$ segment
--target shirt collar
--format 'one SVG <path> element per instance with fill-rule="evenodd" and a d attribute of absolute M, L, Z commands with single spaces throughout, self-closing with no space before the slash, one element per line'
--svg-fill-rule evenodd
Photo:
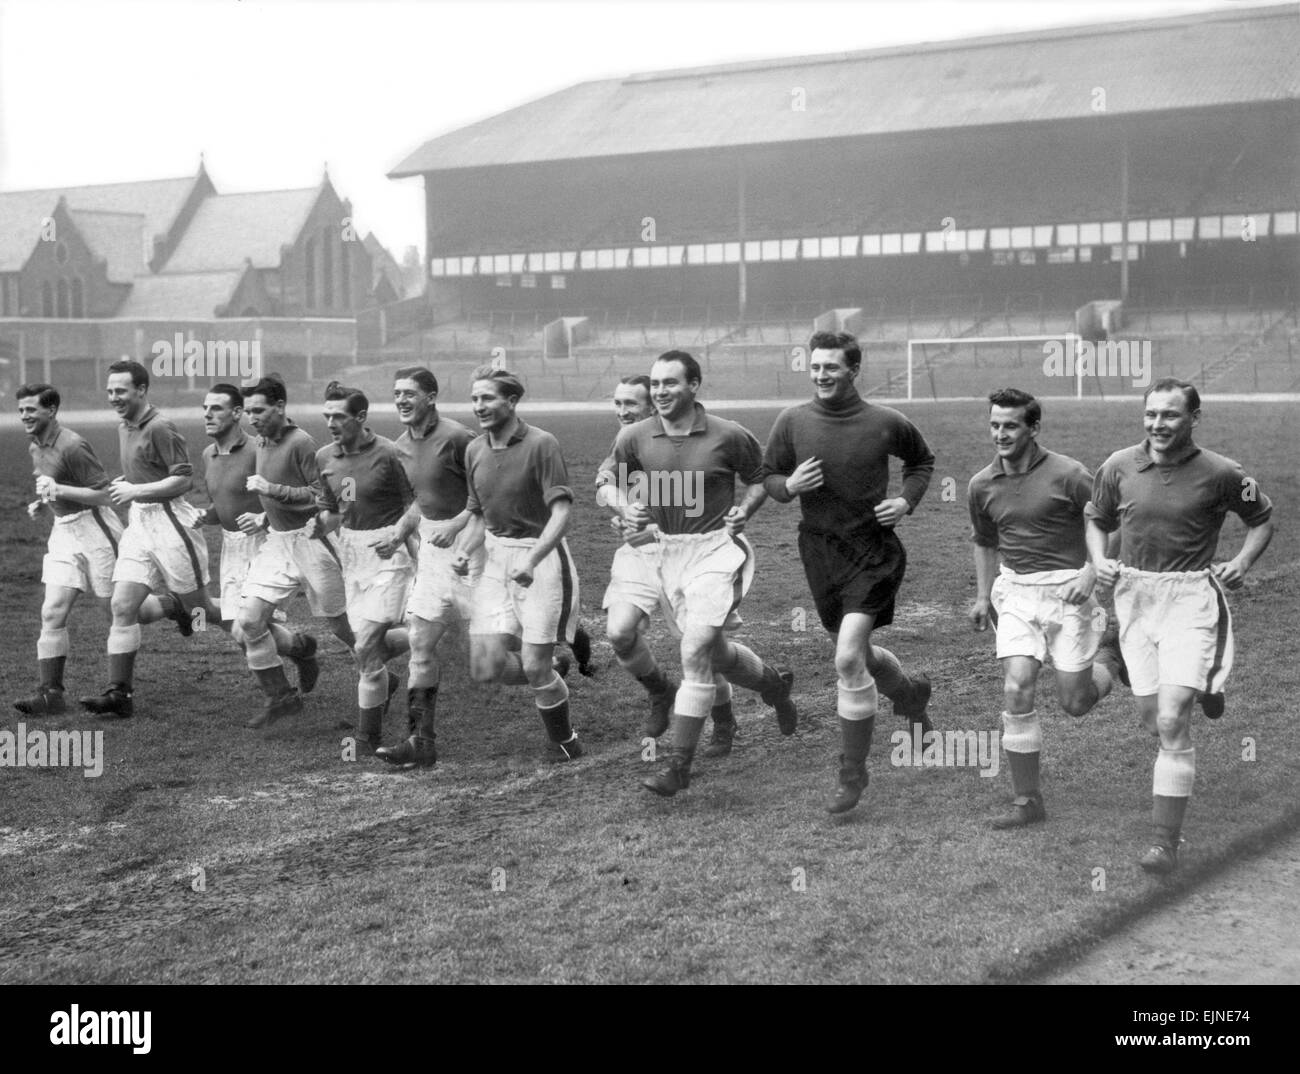
<path fill-rule="evenodd" d="M 1138 471 L 1144 471 L 1155 465 L 1174 466 L 1182 465 L 1200 453 L 1200 447 L 1193 442 L 1183 454 L 1172 460 L 1159 464 L 1151 456 L 1149 450 L 1150 442 L 1148 438 L 1132 449 L 1132 456 Z"/>
<path fill-rule="evenodd" d="M 158 414 L 157 409 L 151 404 L 147 404 L 146 408 L 139 418 L 135 423 L 123 420 L 123 424 L 127 427 L 133 429 L 138 429 L 142 428 Z"/>
<path fill-rule="evenodd" d="M 361 439 L 356 451 L 350 453 L 346 451 L 341 444 L 332 445 L 333 450 L 332 453 L 335 457 L 342 457 L 348 454 L 360 454 L 371 448 L 377 439 L 376 434 L 368 427 L 364 427 Z"/>
<path fill-rule="evenodd" d="M 1032 471 L 1046 459 L 1048 453 L 1035 440 L 1031 442 L 1029 464 L 1023 472 L 1026 473 Z M 994 477 L 1003 476 L 1008 476 L 1013 473 L 1005 468 L 1005 460 L 1000 456 L 995 456 L 993 463 Z"/>
<path fill-rule="evenodd" d="M 53 446 L 62 430 L 56 418 L 50 420 L 50 422 L 42 436 L 33 438 L 33 441 L 39 446 L 43 448 L 48 448 Z"/>
<path fill-rule="evenodd" d="M 286 416 L 285 420 L 281 427 L 279 434 L 273 438 L 265 436 L 260 436 L 260 442 L 264 445 L 268 443 L 280 443 L 290 431 L 298 428 L 292 420 Z"/>
<path fill-rule="evenodd" d="M 530 428 L 523 419 L 517 417 L 517 427 L 505 446 L 507 448 L 523 440 Z M 484 433 L 485 436 L 490 447 L 492 447 L 492 442 L 490 434 Z"/>
<path fill-rule="evenodd" d="M 220 445 L 215 441 L 211 445 L 214 455 L 230 454 L 243 448 L 248 441 L 248 438 L 241 427 L 237 432 L 236 438 L 232 440 L 227 450 L 222 452 Z"/>
<path fill-rule="evenodd" d="M 420 440 L 427 439 L 436 429 L 440 420 L 440 416 L 435 407 L 431 409 L 431 418 L 422 430 L 417 432 L 408 426 L 407 432 L 413 440 Z"/>
<path fill-rule="evenodd" d="M 691 427 L 687 435 L 703 434 L 707 432 L 707 413 L 702 404 L 695 402 L 694 407 L 694 415 Z M 665 429 L 663 418 L 661 414 L 655 413 L 654 418 L 658 428 L 652 435 L 656 437 L 669 436 Z"/>

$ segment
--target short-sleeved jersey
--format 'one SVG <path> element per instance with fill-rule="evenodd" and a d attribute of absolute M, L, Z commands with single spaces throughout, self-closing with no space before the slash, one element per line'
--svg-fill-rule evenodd
<path fill-rule="evenodd" d="M 550 519 L 551 504 L 560 499 L 574 500 L 566 466 L 554 436 L 519 419 L 517 429 L 504 447 L 494 449 L 487 434 L 477 436 L 466 448 L 468 493 L 466 506 L 471 512 L 482 515 L 486 528 L 496 536 L 515 539 L 539 537 Z"/>
<path fill-rule="evenodd" d="M 203 478 L 211 503 L 204 522 L 220 524 L 227 531 L 239 530 L 236 520 L 241 514 L 262 512 L 261 501 L 258 495 L 247 490 L 247 479 L 255 473 L 257 459 L 256 448 L 241 429 L 231 441 L 226 451 L 219 451 L 215 441 L 206 446 L 202 454 Z"/>
<path fill-rule="evenodd" d="M 58 484 L 93 489 L 103 489 L 109 484 L 108 476 L 89 443 L 74 431 L 61 427 L 56 420 L 51 420 L 41 438 L 33 438 L 29 446 L 35 476 L 48 476 Z M 86 510 L 86 505 L 57 497 L 49 505 L 56 516 L 63 516 Z"/>
<path fill-rule="evenodd" d="M 703 405 L 696 403 L 692 426 L 686 435 L 668 434 L 660 414 L 623 428 L 615 441 L 613 455 L 617 481 L 627 492 L 629 501 L 638 501 L 649 507 L 650 518 L 666 535 L 707 533 L 723 527 L 725 514 L 734 506 L 737 476 L 747 485 L 760 484 L 762 477 L 762 447 L 752 433 L 738 423 L 707 413 Z"/>
<path fill-rule="evenodd" d="M 342 445 L 332 443 L 318 450 L 316 458 L 320 473 L 317 503 L 318 509 L 341 514 L 341 525 L 350 530 L 374 530 L 393 525 L 400 519 L 414 497 L 393 441 L 365 429 L 356 451 L 345 451 Z"/>
<path fill-rule="evenodd" d="M 163 417 L 155 407 L 149 404 L 135 423 L 124 421 L 119 425 L 119 445 L 124 479 L 133 484 L 150 483 L 177 476 L 192 477 L 193 467 L 188 458 L 186 442 L 170 421 Z M 135 502 L 144 503 L 166 502 L 177 497 L 146 496 L 137 498 Z"/>
<path fill-rule="evenodd" d="M 1120 561 L 1128 567 L 1153 572 L 1201 571 L 1211 566 L 1226 513 L 1235 512 L 1249 528 L 1261 525 L 1271 517 L 1272 504 L 1238 462 L 1194 445 L 1176 462 L 1158 465 L 1149 454 L 1149 441 L 1113 453 L 1098 470 L 1086 515 L 1107 532 L 1120 531 Z"/>
<path fill-rule="evenodd" d="M 1019 574 L 1082 568 L 1087 559 L 1084 512 L 1092 493 L 1092 475 L 1081 463 L 1067 456 L 1049 451 L 1032 442 L 1027 470 L 1022 473 L 1008 472 L 999 456 L 968 482 L 968 505 L 972 527 L 971 540 L 978 546 L 998 549 L 1005 567 Z"/>
<path fill-rule="evenodd" d="M 815 532 L 832 533 L 875 526 L 874 510 L 888 495 L 890 455 L 903 460 L 902 496 L 913 510 L 926 492 L 934 467 L 934 456 L 919 430 L 899 411 L 865 402 L 855 393 L 843 403 L 831 406 L 819 399 L 784 410 L 778 416 L 769 437 L 764 456 L 764 476 L 789 476 L 801 463 L 815 456 L 822 461 L 823 486 L 799 497 L 804 528 Z"/>
<path fill-rule="evenodd" d="M 436 409 L 431 420 L 421 431 L 409 427 L 393 442 L 424 517 L 433 520 L 452 519 L 464 509 L 468 495 L 465 458 L 468 445 L 477 435 L 460 423 L 437 414 Z"/>
<path fill-rule="evenodd" d="M 270 529 L 278 531 L 298 530 L 317 513 L 316 500 L 319 477 L 316 442 L 311 436 L 287 418 L 276 438 L 260 437 L 257 446 L 256 473 L 266 479 L 271 487 L 258 497 L 262 508 L 266 513 Z"/>

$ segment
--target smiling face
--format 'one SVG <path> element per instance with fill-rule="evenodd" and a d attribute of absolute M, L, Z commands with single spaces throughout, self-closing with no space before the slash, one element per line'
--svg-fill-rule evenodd
<path fill-rule="evenodd" d="M 614 391 L 613 402 L 617 419 L 621 424 L 630 425 L 651 416 L 656 410 L 650 399 L 649 394 L 642 384 L 619 384 Z"/>
<path fill-rule="evenodd" d="M 18 411 L 20 419 L 26 433 L 33 438 L 39 438 L 44 435 L 50 424 L 55 419 L 57 412 L 57 407 L 45 407 L 41 405 L 38 396 L 32 395 L 18 401 Z"/>
<path fill-rule="evenodd" d="M 490 433 L 496 432 L 506 427 L 515 414 L 517 400 L 503 395 L 500 383 L 490 378 L 473 381 L 471 392 L 471 402 L 482 431 Z"/>
<path fill-rule="evenodd" d="M 255 394 L 245 398 L 244 411 L 254 432 L 261 436 L 274 439 L 279 433 L 285 420 L 285 408 L 282 402 L 272 403 L 264 394 Z"/>
<path fill-rule="evenodd" d="M 346 399 L 325 401 L 322 414 L 333 442 L 341 445 L 346 449 L 353 447 L 359 442 L 364 426 L 366 415 L 365 410 L 355 415 L 348 412 Z"/>
<path fill-rule="evenodd" d="M 1144 412 L 1144 428 L 1150 443 L 1152 455 L 1175 457 L 1192 443 L 1193 430 L 1199 423 L 1199 411 L 1190 412 L 1184 392 L 1177 388 L 1165 391 L 1154 391 L 1147 397 Z"/>
<path fill-rule="evenodd" d="M 840 402 L 848 398 L 854 391 L 854 382 L 859 370 L 848 365 L 843 351 L 820 348 L 813 351 L 809 363 L 809 371 L 818 399 L 827 402 Z"/>
<path fill-rule="evenodd" d="M 123 420 L 133 421 L 143 412 L 147 404 L 147 386 L 134 386 L 130 372 L 110 373 L 106 385 L 109 403 Z"/>
<path fill-rule="evenodd" d="M 693 409 L 700 381 L 687 382 L 685 365 L 679 360 L 655 362 L 650 373 L 651 385 L 651 397 L 655 408 L 661 417 L 671 422 L 683 417 Z"/>
<path fill-rule="evenodd" d="M 1040 430 L 1040 425 L 1026 423 L 1025 407 L 1006 407 L 994 405 L 990 408 L 989 425 L 996 454 L 1006 462 L 1018 463 L 1025 458 Z"/>
<path fill-rule="evenodd" d="M 436 393 L 425 392 L 414 379 L 397 379 L 394 385 L 393 396 L 399 422 L 407 426 L 421 427 L 433 410 L 436 400 Z"/>
<path fill-rule="evenodd" d="M 224 393 L 210 393 L 205 396 L 202 408 L 203 412 L 205 433 L 209 438 L 222 439 L 238 425 L 243 413 L 243 406 L 235 407 L 230 397 Z"/>

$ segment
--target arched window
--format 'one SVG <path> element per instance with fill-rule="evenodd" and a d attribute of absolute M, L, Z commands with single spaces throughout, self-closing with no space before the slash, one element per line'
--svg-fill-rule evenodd
<path fill-rule="evenodd" d="M 54 299 L 52 286 L 48 280 L 43 282 L 41 286 L 42 306 L 42 316 L 49 318 L 54 316 Z"/>
<path fill-rule="evenodd" d="M 316 304 L 315 263 L 316 259 L 316 239 L 308 239 L 305 245 L 304 257 L 305 261 L 305 308 L 310 309 L 314 308 Z"/>
<path fill-rule="evenodd" d="M 324 228 L 321 238 L 322 266 L 322 289 L 323 305 L 327 308 L 332 308 L 334 304 L 334 281 L 331 233 L 329 228 Z"/>
<path fill-rule="evenodd" d="M 82 280 L 78 277 L 73 279 L 71 285 L 71 316 L 74 318 L 85 318 L 84 303 L 84 285 Z"/>
<path fill-rule="evenodd" d="M 60 278 L 56 284 L 57 305 L 56 306 L 56 317 L 66 319 L 69 315 L 69 291 L 67 279 Z"/>
<path fill-rule="evenodd" d="M 350 242 L 345 239 L 341 242 L 340 253 L 340 307 L 345 311 L 350 309 L 352 305 L 351 292 L 350 263 Z"/>

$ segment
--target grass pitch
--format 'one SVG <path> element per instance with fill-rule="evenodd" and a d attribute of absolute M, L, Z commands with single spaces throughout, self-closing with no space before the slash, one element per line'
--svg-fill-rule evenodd
<path fill-rule="evenodd" d="M 1277 538 L 1232 603 L 1239 648 L 1223 720 L 1193 719 L 1198 769 L 1179 873 L 1162 883 L 1135 866 L 1146 839 L 1155 742 L 1142 733 L 1125 690 L 1078 721 L 1062 715 L 1043 680 L 1045 824 L 1020 832 L 990 832 L 986 822 L 1010 800 L 1009 777 L 981 778 L 977 769 L 892 767 L 889 733 L 907 726 L 883 704 L 863 804 L 839 820 L 824 814 L 838 751 L 832 641 L 817 623 L 794 545 L 797 507 L 768 503 L 747 530 L 760 558 L 740 637 L 766 659 L 795 669 L 801 731 L 787 740 L 756 696 L 736 690 L 740 737 L 731 758 L 698 763 L 690 791 L 662 801 L 637 787 L 648 770 L 638 733 L 645 698 L 599 642 L 597 678 L 570 677 L 574 718 L 590 755 L 571 766 L 551 766 L 529 692 L 468 683 L 464 637 L 446 639 L 437 768 L 397 774 L 374 760 L 344 761 L 339 722 L 355 709 L 355 678 L 345 651 L 329 637 L 322 679 L 302 716 L 258 733 L 241 725 L 260 701 L 237 648 L 215 630 L 184 641 L 169 623 L 145 628 L 134 721 L 104 725 L 104 775 L 87 780 L 78 769 L 0 768 L 0 982 L 966 982 L 1023 979 L 1190 884 L 1300 816 L 1294 781 L 1297 672 L 1292 622 L 1300 586 L 1294 409 L 1286 404 L 1208 403 L 1197 440 L 1242 461 L 1276 503 Z M 966 480 L 990 458 L 982 403 L 905 406 L 939 457 L 928 497 L 900 531 L 910 559 L 896 622 L 877 639 L 935 682 L 931 713 L 941 729 L 997 731 L 1002 686 L 990 636 L 972 633 L 965 618 L 974 590 L 965 499 Z M 31 691 L 46 527 L 26 520 L 31 478 L 21 431 L 2 433 L 0 673 L 5 701 L 0 731 L 18 729 L 8 701 Z M 546 414 L 539 406 L 524 417 L 559 436 L 582 500 L 570 540 L 581 575 L 585 621 L 596 638 L 614 540 L 586 493 L 615 430 L 611 416 Z M 1041 442 L 1096 467 L 1110 451 L 1141 439 L 1139 406 L 1049 402 Z M 103 689 L 106 615 L 86 603 L 74 617 L 67 683 L 72 694 Z M 116 429 L 83 428 L 115 474 Z M 728 412 L 764 438 L 777 411 Z M 98 727 L 73 715 L 24 723 L 44 730 Z M 651 643 L 669 669 L 679 662 L 658 622 Z M 1236 551 L 1244 529 L 1229 518 L 1220 556 Z M 389 741 L 406 725 L 400 700 L 385 727 Z M 205 439 L 197 423 L 184 424 L 195 458 Z M 305 604 L 289 607 L 294 626 L 307 625 Z M 323 435 L 310 410 L 297 420 Z"/>

